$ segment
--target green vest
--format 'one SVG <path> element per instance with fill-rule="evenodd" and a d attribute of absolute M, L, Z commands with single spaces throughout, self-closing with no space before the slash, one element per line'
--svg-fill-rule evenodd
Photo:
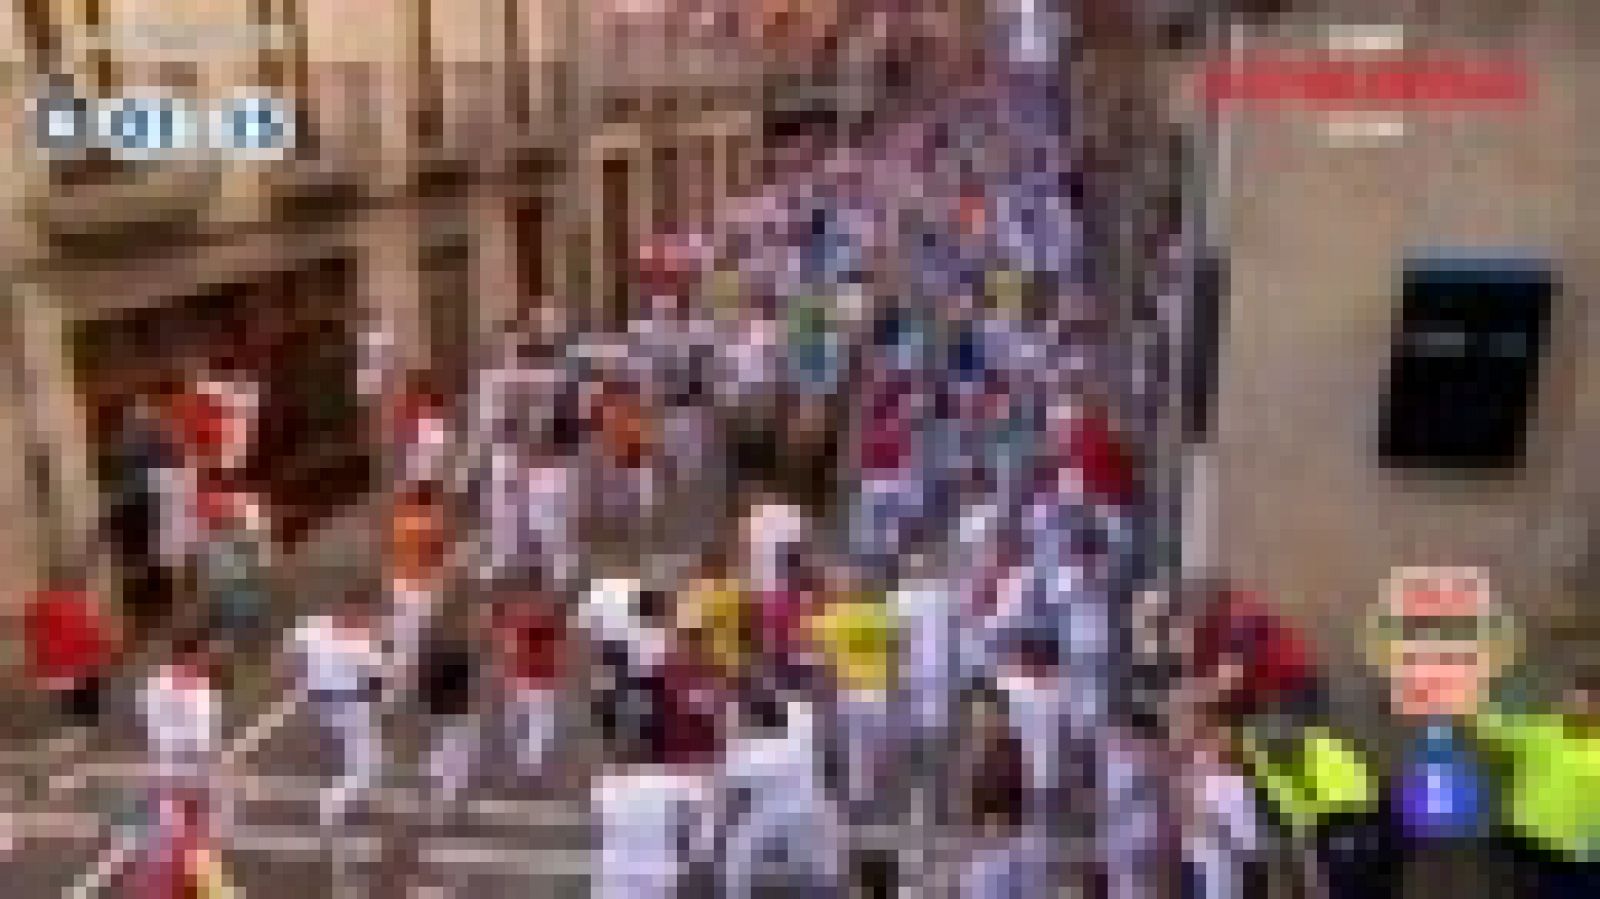
<path fill-rule="evenodd" d="M 1505 758 L 1509 775 L 1504 804 L 1506 823 L 1517 832 L 1549 849 L 1590 861 L 1600 861 L 1600 733 L 1580 734 L 1569 728 L 1560 716 L 1551 714 L 1509 714 L 1489 711 L 1472 719 L 1478 738 Z"/>
<path fill-rule="evenodd" d="M 1271 753 L 1252 734 L 1246 733 L 1243 747 L 1252 774 L 1272 809 L 1296 832 L 1312 828 L 1327 816 L 1342 812 L 1361 812 L 1374 806 L 1378 797 L 1378 788 L 1370 768 L 1361 752 L 1350 743 L 1339 739 L 1323 728 L 1307 728 L 1290 752 L 1285 755 Z"/>

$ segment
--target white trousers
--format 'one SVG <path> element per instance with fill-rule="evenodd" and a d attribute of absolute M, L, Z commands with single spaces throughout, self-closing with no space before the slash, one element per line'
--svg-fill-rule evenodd
<path fill-rule="evenodd" d="M 562 588 L 569 586 L 576 572 L 577 556 L 568 520 L 563 516 L 552 514 L 536 516 L 531 525 L 544 566 L 544 570 L 552 579 L 555 586 Z"/>
<path fill-rule="evenodd" d="M 394 604 L 389 617 L 386 638 L 388 646 L 388 657 L 386 661 L 390 670 L 390 679 L 387 686 L 391 698 L 409 682 L 420 652 L 422 636 L 432 615 L 432 604 L 421 602 L 399 602 Z"/>
<path fill-rule="evenodd" d="M 525 773 L 536 774 L 541 771 L 556 732 L 559 694 L 555 689 L 527 686 L 517 686 L 512 691 L 510 721 L 519 764 Z"/>
<path fill-rule="evenodd" d="M 471 779 L 480 744 L 480 720 L 475 716 L 458 716 L 447 721 L 443 726 L 427 759 L 428 776 L 441 807 L 453 803 Z"/>
<path fill-rule="evenodd" d="M 889 702 L 886 692 L 871 690 L 849 690 L 841 693 L 839 700 L 841 731 L 845 746 L 846 797 L 852 805 L 870 802 L 875 796 L 889 738 Z"/>
<path fill-rule="evenodd" d="M 338 823 L 351 802 L 375 784 L 381 772 L 382 752 L 376 709 L 369 700 L 318 700 L 317 711 L 323 725 L 340 744 L 343 757 L 343 769 L 339 778 L 322 792 L 320 819 L 324 827 Z"/>
<path fill-rule="evenodd" d="M 843 830 L 835 812 L 822 796 L 791 800 L 775 808 L 756 808 L 729 833 L 723 861 L 723 899 L 759 899 L 765 887 L 775 883 L 793 884 L 806 890 L 806 895 L 839 896 L 847 881 Z M 779 858 L 771 857 L 776 849 Z"/>
<path fill-rule="evenodd" d="M 628 771 L 603 773 L 597 780 L 595 796 L 601 831 L 600 862 L 591 895 L 598 899 L 674 899 L 695 835 L 704 828 L 710 805 L 705 780 L 698 776 L 676 773 Z"/>
<path fill-rule="evenodd" d="M 153 748 L 164 787 L 179 793 L 203 798 L 207 814 L 206 824 L 208 833 L 215 835 L 224 835 L 229 831 L 233 818 L 232 795 L 219 782 L 215 751 L 186 745 L 174 745 L 158 741 Z"/>
<path fill-rule="evenodd" d="M 669 411 L 665 417 L 663 427 L 666 444 L 670 449 L 668 457 L 674 480 L 681 482 L 693 482 L 704 473 L 710 428 L 708 417 L 702 410 L 695 408 L 677 408 Z"/>
<path fill-rule="evenodd" d="M 1059 691 L 1045 687 L 1021 687 L 1011 686 L 1006 689 L 1011 723 L 1022 750 L 1031 798 L 1036 801 L 1047 796 L 1059 777 L 1058 762 L 1063 723 L 1063 706 Z"/>

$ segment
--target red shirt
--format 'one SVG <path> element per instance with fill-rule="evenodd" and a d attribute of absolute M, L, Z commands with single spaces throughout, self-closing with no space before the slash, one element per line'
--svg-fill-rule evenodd
<path fill-rule="evenodd" d="M 724 684 L 719 671 L 709 660 L 680 649 L 673 649 L 659 671 L 664 686 L 658 759 L 665 764 L 697 764 L 716 761 L 722 742 Z"/>
<path fill-rule="evenodd" d="M 171 412 L 173 425 L 185 459 L 202 467 L 220 464 L 229 439 L 232 425 L 232 411 L 217 397 L 204 391 L 192 390 L 179 395 L 175 400 Z"/>
<path fill-rule="evenodd" d="M 436 397 L 417 391 L 408 391 L 403 393 L 395 400 L 394 423 L 397 440 L 402 444 L 408 445 L 418 441 L 423 421 L 431 419 L 444 419 L 443 405 Z"/>
<path fill-rule="evenodd" d="M 810 591 L 795 589 L 782 589 L 763 594 L 758 609 L 762 646 L 769 652 L 780 658 L 792 658 L 802 650 L 807 631 L 806 625 L 810 617 L 820 606 L 820 600 Z"/>
<path fill-rule="evenodd" d="M 958 216 L 962 227 L 965 232 L 972 235 L 978 235 L 984 232 L 987 222 L 987 209 L 982 195 L 974 193 L 963 197 L 960 202 Z"/>
<path fill-rule="evenodd" d="M 1243 711 L 1255 710 L 1275 699 L 1289 696 L 1311 685 L 1316 676 L 1308 645 L 1300 633 L 1252 595 L 1233 590 L 1223 596 L 1206 612 L 1195 634 L 1196 668 L 1202 676 L 1212 675 L 1226 659 L 1238 659 L 1244 670 L 1243 683 L 1228 700 Z"/>
<path fill-rule="evenodd" d="M 861 469 L 869 472 L 888 473 L 901 471 L 909 464 L 912 452 L 912 441 L 910 431 L 900 423 L 891 419 L 878 418 L 866 424 L 860 462 Z"/>
<path fill-rule="evenodd" d="M 507 612 L 500 622 L 506 655 L 508 676 L 520 686 L 553 687 L 565 672 L 566 619 L 559 609 L 548 603 L 532 601 Z"/>
<path fill-rule="evenodd" d="M 112 646 L 94 602 L 85 590 L 46 590 L 37 595 L 27 608 L 24 626 L 28 645 L 30 674 L 40 685 L 55 680 L 78 682 L 99 672 L 108 664 Z"/>
<path fill-rule="evenodd" d="M 1129 504 L 1136 498 L 1138 475 L 1133 456 L 1105 417 L 1097 414 L 1089 414 L 1078 423 L 1066 440 L 1066 464 L 1082 472 L 1085 488 L 1091 497 L 1118 505 Z"/>

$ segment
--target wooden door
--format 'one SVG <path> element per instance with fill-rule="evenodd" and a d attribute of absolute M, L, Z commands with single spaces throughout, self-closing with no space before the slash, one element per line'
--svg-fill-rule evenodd
<path fill-rule="evenodd" d="M 346 259 L 330 259 L 271 280 L 258 297 L 271 313 L 257 319 L 272 338 L 260 375 L 264 383 L 260 450 L 255 459 L 254 474 L 267 491 L 279 525 L 280 540 L 294 545 L 309 531 L 365 492 L 370 486 L 373 436 L 365 432 L 354 392 L 356 349 L 351 331 L 353 304 L 353 270 Z"/>
<path fill-rule="evenodd" d="M 423 271 L 427 288 L 426 300 L 429 328 L 429 342 L 434 370 L 447 397 L 462 397 L 468 389 L 474 355 L 478 345 L 474 303 L 473 250 L 467 234 L 450 235 L 426 250 L 423 260 Z"/>
<path fill-rule="evenodd" d="M 513 223 L 517 254 L 518 286 L 522 299 L 531 300 L 547 295 L 552 289 L 547 242 L 555 231 L 550 225 L 551 205 L 547 198 L 538 196 L 524 200 L 517 205 L 513 214 Z"/>
<path fill-rule="evenodd" d="M 631 285 L 636 243 L 633 215 L 635 177 L 632 159 L 623 153 L 606 157 L 601 164 L 601 194 L 600 227 L 601 231 L 602 317 L 613 328 L 626 321 L 630 307 Z"/>

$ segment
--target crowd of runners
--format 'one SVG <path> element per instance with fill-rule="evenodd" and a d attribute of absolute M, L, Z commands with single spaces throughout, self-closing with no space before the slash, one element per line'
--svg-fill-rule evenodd
<path fill-rule="evenodd" d="M 240 474 L 256 436 L 257 390 L 247 378 L 202 365 L 178 397 L 143 403 L 128 416 L 150 445 L 139 515 L 149 531 L 130 590 L 181 597 L 159 632 L 166 648 L 139 695 L 151 753 L 166 774 L 161 790 L 205 798 L 210 834 L 226 849 L 229 787 L 219 756 L 220 672 L 246 654 L 264 655 L 340 747 L 343 774 L 323 791 L 321 822 L 332 833 L 388 771 L 385 714 L 419 714 L 432 722 L 423 772 L 444 810 L 472 777 L 488 703 L 511 728 L 521 771 L 537 782 L 564 733 L 563 696 L 581 696 L 599 736 L 589 780 L 601 836 L 593 885 L 601 897 L 666 896 L 698 877 L 731 895 L 844 895 L 861 883 L 867 836 L 912 820 L 931 833 L 922 878 L 968 853 L 966 896 L 1049 895 L 1072 876 L 1056 846 L 1118 801 L 1087 768 L 1101 768 L 1140 738 L 1114 702 L 1121 614 L 1144 567 L 1143 455 L 1116 302 L 1092 285 L 1080 175 L 1060 99 L 1036 82 L 995 77 L 917 116 L 886 119 L 837 141 L 802 136 L 779 148 L 761 191 L 640 250 L 633 319 L 622 329 L 581 328 L 558 302 L 530 303 L 477 371 L 467 396 L 446 396 L 427 372 L 400 371 L 385 321 L 366 322 L 356 386 L 385 445 L 382 574 L 319 604 L 280 641 L 271 628 L 272 515 Z M 1159 833 L 1118 835 L 1113 879 L 1139 880 Z M 79 705 L 93 699 L 93 678 L 67 678 Z M 94 637 L 85 621 L 79 655 L 92 658 Z M 959 851 L 946 843 L 957 832 L 979 841 Z"/>

